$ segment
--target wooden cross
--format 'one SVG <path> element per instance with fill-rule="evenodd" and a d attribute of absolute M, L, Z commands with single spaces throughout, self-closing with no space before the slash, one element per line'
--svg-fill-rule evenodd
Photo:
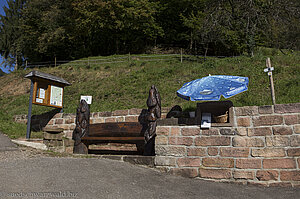
<path fill-rule="evenodd" d="M 274 69 L 274 67 L 271 67 L 271 63 L 270 58 L 267 58 L 266 61 L 266 67 L 268 67 L 264 69 L 264 72 L 267 72 L 270 80 L 271 91 L 271 95 L 273 104 L 274 105 L 276 104 L 275 99 L 275 94 L 274 85 L 273 81 L 272 72 Z"/>

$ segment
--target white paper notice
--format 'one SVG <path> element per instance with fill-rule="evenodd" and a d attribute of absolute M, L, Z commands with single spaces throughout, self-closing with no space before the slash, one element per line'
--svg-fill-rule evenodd
<path fill-rule="evenodd" d="M 84 100 L 88 103 L 86 104 L 91 104 L 92 102 L 92 96 L 81 96 L 81 100 Z"/>
<path fill-rule="evenodd" d="M 201 128 L 210 128 L 211 126 L 211 113 L 202 113 L 201 126 Z"/>
<path fill-rule="evenodd" d="M 43 99 L 36 98 L 36 102 L 39 103 L 43 103 Z"/>
<path fill-rule="evenodd" d="M 63 94 L 63 88 L 51 85 L 51 89 L 50 102 L 51 105 L 60 106 L 62 106 Z"/>
<path fill-rule="evenodd" d="M 44 99 L 45 99 L 45 89 L 41 88 L 39 88 L 39 98 Z"/>

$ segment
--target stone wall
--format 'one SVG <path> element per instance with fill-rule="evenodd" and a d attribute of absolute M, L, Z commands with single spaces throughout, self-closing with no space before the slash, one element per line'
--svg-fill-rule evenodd
<path fill-rule="evenodd" d="M 289 186 L 296 186 L 300 187 L 300 103 L 294 104 L 283 104 L 272 106 L 233 107 L 234 118 L 233 127 L 213 127 L 209 129 L 200 129 L 199 125 L 187 126 L 158 126 L 157 128 L 155 165 L 162 170 L 175 174 L 195 178 L 208 179 L 216 181 L 226 181 L 253 184 L 260 184 L 266 186 L 274 186 L 278 185 Z"/>
<path fill-rule="evenodd" d="M 60 113 L 55 109 L 52 111 L 48 112 L 41 115 L 32 115 L 32 124 L 33 130 L 36 129 L 42 131 L 43 127 L 49 127 L 49 128 L 53 127 L 64 128 L 64 137 L 72 139 L 72 134 L 75 127 L 76 114 L 70 113 Z M 127 110 L 118 110 L 110 112 L 94 112 L 90 114 L 90 124 L 97 123 L 120 122 L 138 122 L 140 117 L 147 109 L 138 109 L 134 108 Z M 14 117 L 14 121 L 20 123 L 27 123 L 27 115 L 17 115 Z M 162 118 L 165 118 L 167 113 L 171 108 L 162 108 Z"/>
<path fill-rule="evenodd" d="M 32 127 L 36 126 L 45 127 L 49 127 L 49 128 L 53 127 L 64 128 L 64 137 L 72 139 L 72 134 L 75 127 L 76 114 L 70 113 L 57 113 L 53 115 L 49 113 L 44 114 L 39 116 L 32 116 Z M 138 118 L 142 111 L 142 109 L 131 109 L 129 110 L 118 110 L 111 112 L 94 112 L 90 114 L 90 124 L 96 123 L 119 122 L 137 122 Z M 23 123 L 27 123 L 27 115 L 17 115 L 14 119 L 16 122 Z"/>
<path fill-rule="evenodd" d="M 161 126 L 157 126 L 156 148 L 155 167 L 167 172 L 188 177 L 207 179 L 217 181 L 224 181 L 272 186 L 280 185 L 285 186 L 296 186 L 300 187 L 300 103 L 293 104 L 282 104 L 271 106 L 233 107 L 234 120 L 232 127 L 213 127 L 209 129 L 200 129 L 200 125 L 183 125 Z M 35 116 L 34 125 L 41 127 L 45 126 L 50 127 L 64 128 L 64 137 L 71 138 L 75 125 L 75 114 L 56 113 L 53 111 L 49 114 L 44 114 L 41 116 Z M 129 110 L 119 110 L 111 112 L 99 112 L 91 113 L 90 123 L 123 122 L 137 122 L 144 109 L 131 109 Z M 15 116 L 15 121 L 26 123 L 28 118 L 24 115 Z M 163 108 L 163 118 L 165 118 L 170 108 Z"/>

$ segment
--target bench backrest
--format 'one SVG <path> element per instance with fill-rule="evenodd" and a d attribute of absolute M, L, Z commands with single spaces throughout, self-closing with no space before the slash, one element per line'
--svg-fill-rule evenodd
<path fill-rule="evenodd" d="M 118 122 L 114 123 L 104 123 L 90 124 L 89 129 L 89 137 L 120 137 L 124 136 L 137 137 L 144 136 L 143 127 L 143 125 L 138 122 Z"/>

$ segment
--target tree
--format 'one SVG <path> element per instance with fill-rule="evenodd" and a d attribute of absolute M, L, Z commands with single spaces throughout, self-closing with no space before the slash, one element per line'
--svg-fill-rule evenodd
<path fill-rule="evenodd" d="M 269 3 L 268 8 L 268 14 L 267 18 L 268 24 L 264 29 L 267 36 L 265 39 L 265 45 L 266 45 L 280 49 L 291 49 L 300 50 L 300 20 L 300 2 L 297 0 L 292 0 L 288 1 L 284 0 L 274 0 Z"/>
<path fill-rule="evenodd" d="M 74 52 L 75 46 L 73 45 L 72 28 L 73 24 L 72 13 L 72 9 L 71 0 L 32 0 L 28 1 L 22 13 L 22 37 L 24 56 L 32 62 L 37 61 L 47 60 L 52 60 L 55 56 L 59 59 L 69 59 L 74 57 Z"/>
<path fill-rule="evenodd" d="M 132 52 L 138 52 L 142 49 L 144 49 L 147 44 L 163 34 L 162 29 L 158 24 L 155 17 L 157 10 L 157 3 L 147 0 L 112 0 L 108 1 L 96 0 L 78 0 L 73 3 L 75 12 L 76 30 L 79 34 L 80 40 L 86 42 L 82 43 L 82 48 L 90 54 L 98 55 L 99 54 L 108 54 Z"/>
<path fill-rule="evenodd" d="M 210 6 L 207 12 L 209 17 L 209 23 L 214 28 L 210 31 L 216 35 L 218 35 L 217 39 L 220 44 L 225 47 L 226 50 L 232 54 L 240 54 L 245 51 L 252 55 L 253 55 L 254 48 L 259 39 L 258 35 L 259 27 L 262 27 L 263 22 L 265 21 L 265 17 L 264 12 L 262 12 L 263 5 L 263 1 L 257 0 L 221 0 L 219 1 L 213 0 L 208 1 Z"/>
<path fill-rule="evenodd" d="M 205 2 L 208 0 L 175 0 L 171 1 L 167 0 L 159 0 L 159 15 L 157 16 L 159 24 L 163 29 L 164 33 L 164 37 L 160 41 L 164 44 L 171 45 L 188 46 L 189 49 L 192 49 L 197 36 L 196 32 L 199 31 L 201 24 L 201 19 L 199 19 L 200 15 L 203 16 L 205 8 Z"/>
<path fill-rule="evenodd" d="M 26 59 L 32 62 L 53 60 L 55 56 L 59 59 L 74 59 L 89 56 L 106 55 L 128 53 L 144 53 L 148 47 L 159 45 L 170 47 L 184 47 L 191 52 L 214 55 L 239 55 L 246 52 L 251 56 L 256 46 L 266 46 L 280 48 L 299 49 L 300 15 L 300 0 L 171 0 L 43 0 L 8 0 L 8 5 L 5 9 L 5 15 L 0 17 L 0 54 L 4 56 L 7 62 L 19 63 Z"/>
<path fill-rule="evenodd" d="M 12 62 L 16 64 L 15 67 L 17 70 L 18 64 L 22 59 L 22 51 L 21 42 L 20 38 L 22 34 L 20 21 L 21 15 L 21 11 L 25 3 L 25 0 L 9 0 L 7 1 L 8 7 L 3 7 L 5 14 L 6 15 L 0 15 L 0 54 L 6 59 L 6 63 L 10 63 Z"/>

